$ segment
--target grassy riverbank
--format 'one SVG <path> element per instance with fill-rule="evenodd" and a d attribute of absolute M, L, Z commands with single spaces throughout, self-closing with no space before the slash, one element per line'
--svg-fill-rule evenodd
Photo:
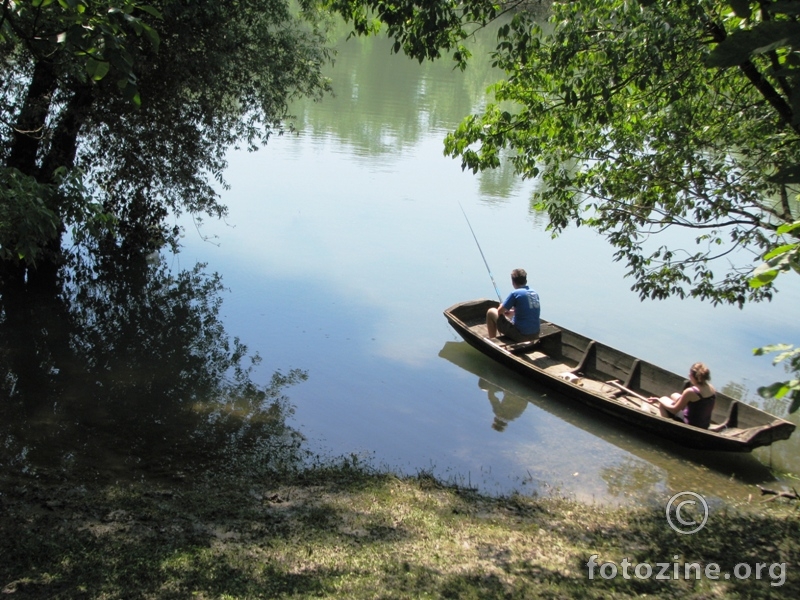
<path fill-rule="evenodd" d="M 425 475 L 403 479 L 346 465 L 279 477 L 216 476 L 171 484 L 77 485 L 30 479 L 2 482 L 0 501 L 0 592 L 7 598 L 541 598 L 624 598 L 644 595 L 667 598 L 796 598 L 800 593 L 800 520 L 794 507 L 782 501 L 738 507 L 716 507 L 702 532 L 680 536 L 666 525 L 662 507 L 610 509 L 560 499 L 523 497 L 487 498 L 463 489 L 445 486 Z M 659 562 L 719 563 L 720 580 L 656 580 Z M 785 563 L 782 572 L 762 570 L 761 579 L 722 578 L 738 563 L 748 563 L 754 572 L 756 563 Z M 597 570 L 590 581 L 586 562 L 595 553 L 598 563 L 613 561 L 620 567 L 616 579 L 603 579 Z M 654 566 L 652 577 L 637 579 L 633 565 L 645 562 Z M 625 579 L 621 562 L 626 558 L 632 563 Z"/>

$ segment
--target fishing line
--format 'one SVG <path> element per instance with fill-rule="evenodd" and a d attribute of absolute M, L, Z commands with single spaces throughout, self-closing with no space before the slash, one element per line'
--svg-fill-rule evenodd
<path fill-rule="evenodd" d="M 502 299 L 498 288 L 493 276 L 490 268 L 474 231 L 463 207 L 459 202 L 459 206 L 463 214 L 478 248 L 480 252 L 482 258 L 490 277 L 498 298 L 502 304 Z"/>

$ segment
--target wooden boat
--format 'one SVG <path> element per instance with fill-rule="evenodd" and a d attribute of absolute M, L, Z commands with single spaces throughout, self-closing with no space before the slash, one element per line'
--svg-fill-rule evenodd
<path fill-rule="evenodd" d="M 486 404 L 490 406 L 489 392 L 503 391 L 501 397 L 504 403 L 508 397 L 515 406 L 528 401 L 534 413 L 544 412 L 578 430 L 576 437 L 596 451 L 614 453 L 620 451 L 637 459 L 630 463 L 628 458 L 612 465 L 604 461 L 617 491 L 612 494 L 617 497 L 641 498 L 645 502 L 649 500 L 662 481 L 667 490 L 680 490 L 686 483 L 686 459 L 708 470 L 710 476 L 694 479 L 692 490 L 704 496 L 742 498 L 744 486 L 774 485 L 775 475 L 764 463 L 751 453 L 699 451 L 664 439 L 655 444 L 653 435 L 615 417 L 589 409 L 583 410 L 572 401 L 559 401 L 546 386 L 509 372 L 506 367 L 490 360 L 460 339 L 445 342 L 438 356 L 474 376 L 476 387 L 488 396 Z M 621 475 L 630 469 L 647 471 L 648 477 L 627 477 Z M 510 431 L 521 427 L 522 423 L 511 420 L 507 426 Z M 487 408 L 486 420 L 493 419 L 495 412 Z"/>
<path fill-rule="evenodd" d="M 564 395 L 646 430 L 688 447 L 707 450 L 746 452 L 790 437 L 795 428 L 793 423 L 741 402 L 718 391 L 711 426 L 707 429 L 698 428 L 674 419 L 661 417 L 657 409 L 645 400 L 651 396 L 666 396 L 689 385 L 688 379 L 546 321 L 542 320 L 539 340 L 519 343 L 504 337 L 489 339 L 485 323 L 487 309 L 499 306 L 497 301 L 483 299 L 459 303 L 443 311 L 452 326 L 466 342 L 491 358 L 527 377 L 550 387 Z"/>

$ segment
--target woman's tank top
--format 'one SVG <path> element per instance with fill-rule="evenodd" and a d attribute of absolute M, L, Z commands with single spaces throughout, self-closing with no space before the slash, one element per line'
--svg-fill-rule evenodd
<path fill-rule="evenodd" d="M 705 398 L 701 396 L 699 400 L 689 403 L 684 411 L 684 422 L 702 429 L 706 429 L 709 427 L 713 410 L 715 404 L 716 394 L 713 394 Z M 695 385 L 691 389 L 700 396 L 699 390 Z"/>

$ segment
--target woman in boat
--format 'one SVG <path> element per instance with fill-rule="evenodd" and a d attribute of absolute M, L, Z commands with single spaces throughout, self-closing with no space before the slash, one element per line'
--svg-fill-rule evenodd
<path fill-rule="evenodd" d="M 495 338 L 499 333 L 519 342 L 537 339 L 540 329 L 540 301 L 537 292 L 529 288 L 527 284 L 527 272 L 523 269 L 514 269 L 511 274 L 512 285 L 514 289 L 503 303 L 496 308 L 491 308 L 487 311 L 486 322 L 489 338 Z"/>
<path fill-rule="evenodd" d="M 660 398 L 652 397 L 647 400 L 653 404 L 658 406 L 662 416 L 676 418 L 688 424 L 704 429 L 709 427 L 716 398 L 716 390 L 710 383 L 710 371 L 704 363 L 699 362 L 692 365 L 689 374 L 690 385 L 681 393 L 674 393 L 669 397 L 664 396 Z"/>

